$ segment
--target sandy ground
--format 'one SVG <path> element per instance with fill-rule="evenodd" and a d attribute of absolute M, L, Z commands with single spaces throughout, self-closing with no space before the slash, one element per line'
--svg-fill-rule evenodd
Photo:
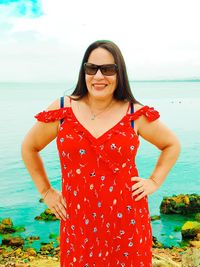
<path fill-rule="evenodd" d="M 153 249 L 153 267 L 199 267 L 200 265 L 200 250 L 195 248 L 188 248 L 185 252 L 181 249 L 176 249 L 172 250 L 168 249 L 160 249 L 157 248 Z M 2 265 L 0 263 L 0 267 L 60 267 L 60 264 L 57 258 L 51 258 L 47 259 L 41 258 L 37 258 L 30 262 L 25 264 L 20 264 L 14 263 Z M 183 259 L 184 255 L 187 256 L 186 257 L 186 261 Z"/>
<path fill-rule="evenodd" d="M 181 257 L 179 253 L 176 253 L 169 250 L 158 249 L 154 249 L 153 252 L 153 267 L 181 267 L 181 262 L 180 264 L 181 258 Z M 51 259 L 37 259 L 30 263 L 29 264 L 30 267 L 60 267 L 59 263 L 58 261 L 54 261 Z"/>
<path fill-rule="evenodd" d="M 60 267 L 60 265 L 58 261 L 38 259 L 39 260 L 34 260 L 33 262 L 29 263 L 29 266 L 32 267 Z"/>

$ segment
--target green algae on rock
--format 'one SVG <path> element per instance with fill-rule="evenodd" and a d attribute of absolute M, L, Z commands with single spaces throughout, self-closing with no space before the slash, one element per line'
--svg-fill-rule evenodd
<path fill-rule="evenodd" d="M 20 236 L 13 237 L 11 236 L 7 236 L 3 238 L 2 241 L 2 245 L 4 245 L 14 247 L 20 247 L 24 245 L 24 239 Z"/>
<path fill-rule="evenodd" d="M 184 215 L 188 214 L 192 214 L 200 212 L 200 195 L 196 194 L 189 194 L 183 195 L 185 194 L 182 194 L 178 195 L 174 195 L 171 197 L 164 197 L 161 203 L 160 208 L 160 212 L 163 214 L 180 214 Z"/>
<path fill-rule="evenodd" d="M 48 244 L 42 245 L 40 249 L 40 252 L 42 255 L 46 255 L 51 254 L 54 252 L 54 246 L 50 243 Z"/>
<path fill-rule="evenodd" d="M 200 232 L 200 223 L 196 221 L 187 221 L 182 227 L 181 231 L 182 235 L 182 238 L 185 239 L 189 239 L 197 237 L 197 236 Z"/>
<path fill-rule="evenodd" d="M 36 240 L 40 240 L 40 237 L 38 236 L 28 236 L 30 237 L 26 237 L 25 240 L 29 242 L 30 243 L 31 243 Z"/>
<path fill-rule="evenodd" d="M 155 215 L 151 216 L 151 221 L 160 220 L 160 216 L 158 215 Z"/>
<path fill-rule="evenodd" d="M 200 213 L 197 213 L 195 216 L 195 220 L 199 222 L 200 222 Z"/>
<path fill-rule="evenodd" d="M 39 215 L 41 216 L 37 216 L 36 215 L 35 220 L 52 221 L 55 221 L 59 219 L 55 216 L 55 215 L 51 210 L 47 208 L 48 209 L 44 209 L 46 210 Z"/>
<path fill-rule="evenodd" d="M 0 223 L 0 234 L 8 234 L 18 232 L 23 232 L 25 231 L 25 227 L 21 226 L 14 226 L 12 221 L 11 218 L 5 218 L 1 220 Z"/>

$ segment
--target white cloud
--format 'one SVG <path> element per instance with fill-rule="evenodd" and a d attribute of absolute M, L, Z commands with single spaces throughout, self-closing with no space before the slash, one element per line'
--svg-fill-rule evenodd
<path fill-rule="evenodd" d="M 0 23 L 7 23 L 7 30 L 1 31 L 0 40 L 0 66 L 1 70 L 0 75 L 0 80 L 14 79 L 55 80 L 75 79 L 77 75 L 82 56 L 87 46 L 96 39 L 110 39 L 117 43 L 121 49 L 126 61 L 130 79 L 134 79 L 179 78 L 200 77 L 199 69 L 200 55 L 200 35 L 198 34 L 200 22 L 200 18 L 198 12 L 200 9 L 200 2 L 197 0 L 185 1 L 176 0 L 161 1 L 157 0 L 147 1 L 134 1 L 124 0 L 123 2 L 115 0 L 95 2 L 91 0 L 80 1 L 76 0 L 70 2 L 65 0 L 42 0 L 42 6 L 44 15 L 34 19 L 28 18 L 14 18 L 8 16 L 8 9 L 4 14 L 4 20 Z"/>

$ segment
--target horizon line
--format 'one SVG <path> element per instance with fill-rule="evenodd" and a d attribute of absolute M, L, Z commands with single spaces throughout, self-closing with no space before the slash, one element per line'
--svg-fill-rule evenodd
<path fill-rule="evenodd" d="M 200 78 L 194 78 L 182 79 L 178 78 L 180 79 L 135 79 L 137 80 L 130 79 L 129 82 L 200 82 Z M 75 81 L 0 81 L 1 85 L 3 83 L 34 83 L 65 83 L 72 82 L 72 83 Z"/>

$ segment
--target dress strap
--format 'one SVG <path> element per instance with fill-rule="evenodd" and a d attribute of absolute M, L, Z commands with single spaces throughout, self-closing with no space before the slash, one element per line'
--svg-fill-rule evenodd
<path fill-rule="evenodd" d="M 131 114 L 135 113 L 134 112 L 134 104 L 135 103 L 131 102 Z M 134 120 L 131 120 L 131 127 L 134 128 Z"/>
<path fill-rule="evenodd" d="M 64 106 L 64 96 L 60 97 L 60 108 L 63 108 Z M 60 124 L 62 124 L 64 120 L 64 119 L 63 117 L 60 121 Z"/>
<path fill-rule="evenodd" d="M 60 108 L 63 108 L 64 106 L 64 96 L 60 97 Z"/>

